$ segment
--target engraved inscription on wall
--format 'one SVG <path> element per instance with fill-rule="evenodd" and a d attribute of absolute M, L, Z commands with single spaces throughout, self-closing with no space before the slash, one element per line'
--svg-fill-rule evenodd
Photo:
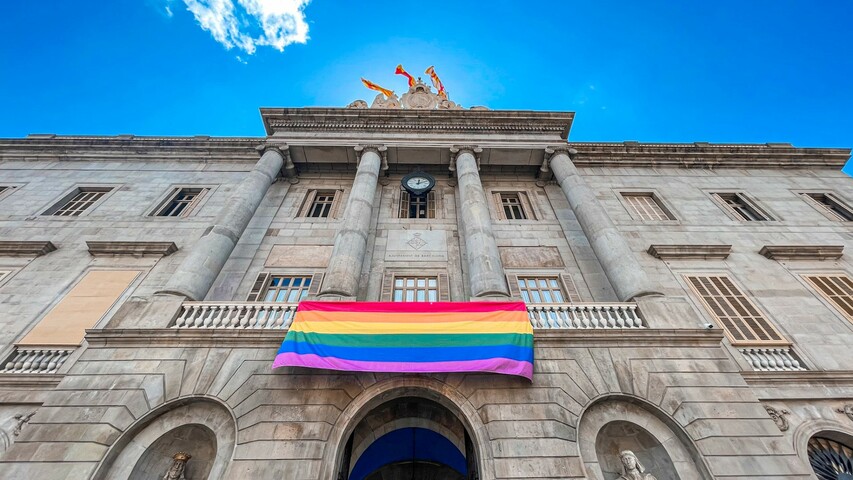
<path fill-rule="evenodd" d="M 395 230 L 389 232 L 385 257 L 385 261 L 421 261 L 425 262 L 436 261 L 447 261 L 447 252 L 446 231 L 414 230 Z"/>

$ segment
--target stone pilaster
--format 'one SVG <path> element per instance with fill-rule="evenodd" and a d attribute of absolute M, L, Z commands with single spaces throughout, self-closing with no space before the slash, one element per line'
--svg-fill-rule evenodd
<path fill-rule="evenodd" d="M 650 281 L 625 240 L 596 198 L 595 194 L 580 174 L 570 158 L 569 153 L 577 153 L 573 150 L 556 148 L 548 151 L 551 155 L 548 162 L 554 177 L 562 189 L 577 219 L 608 279 L 621 300 L 627 301 L 639 296 L 660 295 L 651 285 Z"/>
<path fill-rule="evenodd" d="M 450 150 L 454 157 L 451 162 L 451 170 L 455 170 L 458 183 L 458 194 L 461 216 L 460 231 L 465 245 L 469 279 L 472 297 L 482 297 L 509 296 L 504 272 L 492 227 L 486 196 L 479 177 L 479 163 L 477 157 L 482 149 L 475 147 L 455 147 Z"/>
<path fill-rule="evenodd" d="M 281 173 L 288 146 L 263 145 L 257 148 L 262 155 L 254 167 L 236 187 L 214 222 L 196 243 L 160 293 L 182 296 L 195 301 L 203 300 L 211 287 L 274 180 Z"/>
<path fill-rule="evenodd" d="M 373 205 L 379 174 L 387 148 L 383 146 L 357 146 L 356 151 L 360 157 L 357 171 L 343 217 L 342 225 L 336 236 L 331 258 L 323 282 L 320 297 L 339 297 L 352 298 L 356 297 L 367 245 Z"/>

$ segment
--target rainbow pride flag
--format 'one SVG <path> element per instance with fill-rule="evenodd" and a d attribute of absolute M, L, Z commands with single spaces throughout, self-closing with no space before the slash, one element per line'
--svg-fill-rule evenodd
<path fill-rule="evenodd" d="M 491 372 L 533 378 L 533 331 L 523 302 L 327 302 L 303 301 L 299 305 L 293 322 L 275 359 L 273 367 L 292 366 L 349 371 L 426 373 L 451 372 Z"/>

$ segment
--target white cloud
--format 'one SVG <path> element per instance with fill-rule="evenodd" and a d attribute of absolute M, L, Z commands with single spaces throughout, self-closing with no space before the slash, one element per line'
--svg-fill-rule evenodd
<path fill-rule="evenodd" d="M 286 46 L 295 43 L 306 43 L 308 36 L 308 26 L 305 20 L 304 9 L 310 0 L 235 0 L 183 0 L 189 11 L 193 13 L 201 28 L 211 33 L 215 40 L 230 50 L 235 47 L 251 55 L 260 46 L 270 46 L 282 52 Z"/>
<path fill-rule="evenodd" d="M 168 17 L 173 17 L 173 13 L 170 7 L 168 5 L 166 6 L 165 7 L 165 12 Z"/>

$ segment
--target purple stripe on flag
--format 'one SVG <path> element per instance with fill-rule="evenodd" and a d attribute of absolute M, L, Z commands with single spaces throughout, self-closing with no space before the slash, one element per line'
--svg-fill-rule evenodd
<path fill-rule="evenodd" d="M 521 376 L 532 380 L 533 367 L 531 363 L 504 358 L 495 358 L 461 361 L 425 362 L 384 362 L 347 360 L 334 357 L 323 357 L 313 354 L 298 354 L 291 352 L 283 352 L 276 356 L 273 367 L 293 366 L 346 371 L 423 373 L 462 372 L 489 372 Z"/>

